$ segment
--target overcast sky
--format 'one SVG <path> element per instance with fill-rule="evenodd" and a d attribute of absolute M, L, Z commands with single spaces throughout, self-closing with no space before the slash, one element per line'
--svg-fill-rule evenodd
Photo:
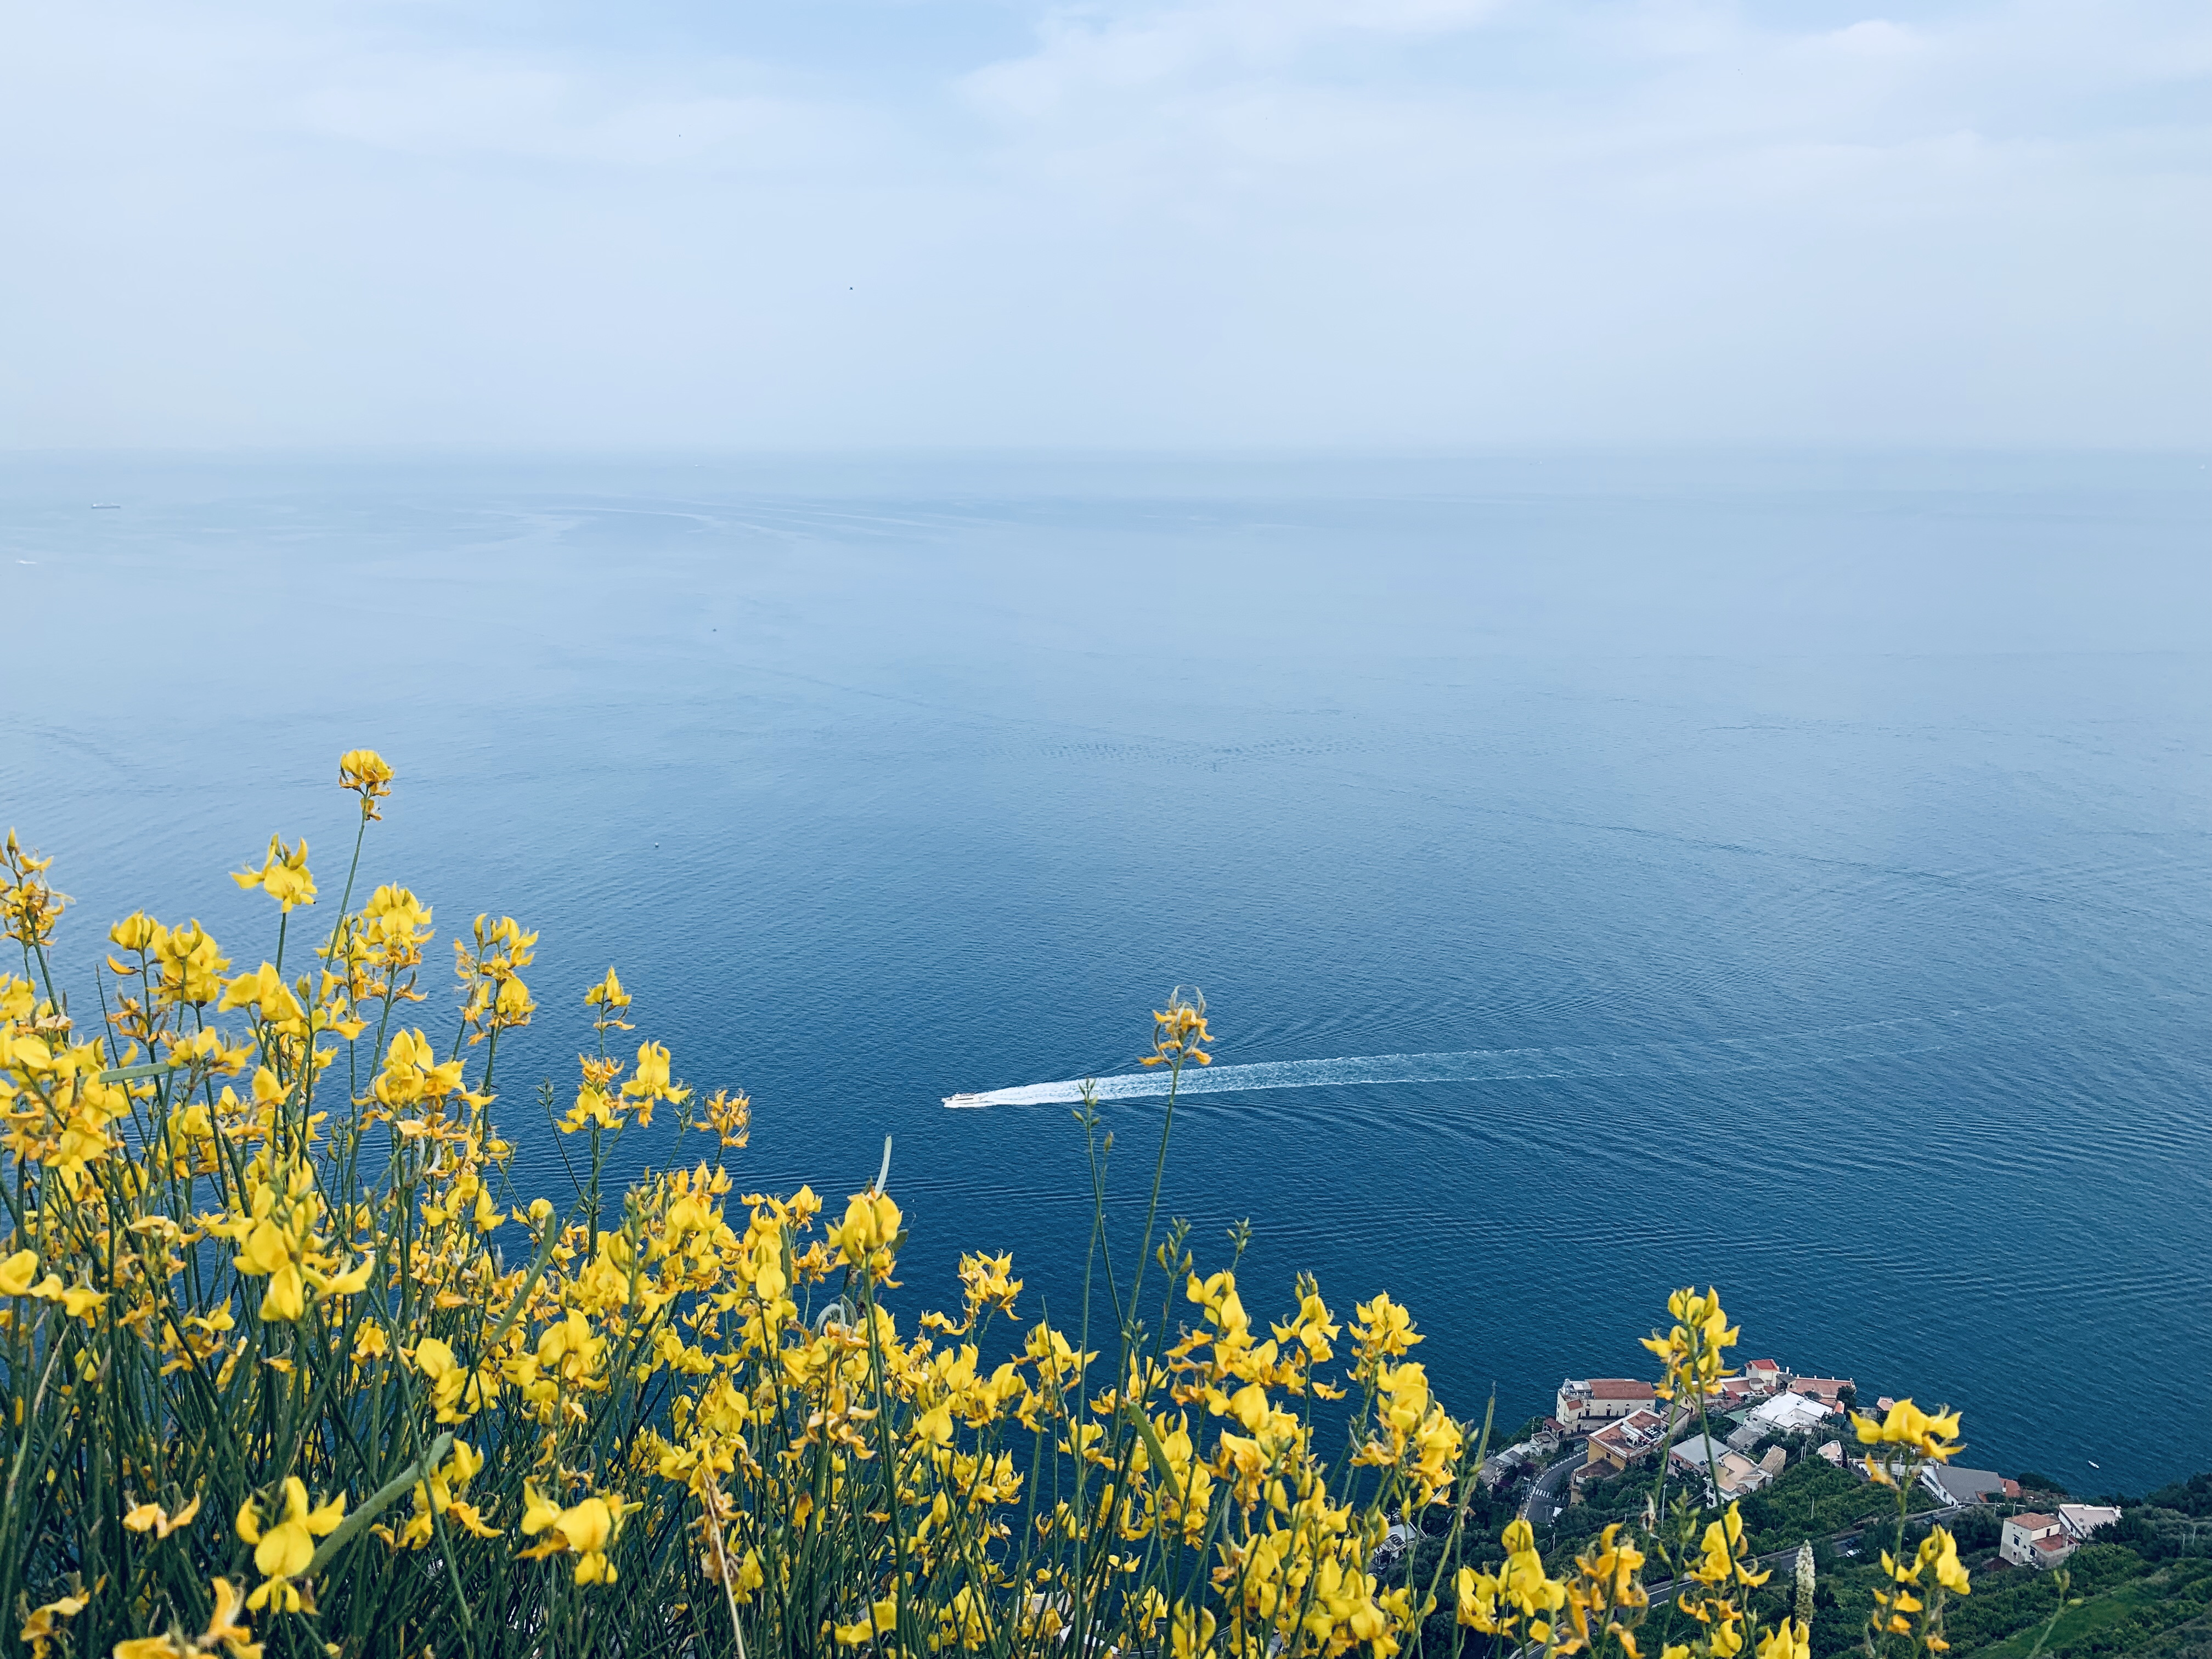
<path fill-rule="evenodd" d="M 1765 5 L 1627 0 L 742 0 L 374 4 L 8 0 L 0 77 L 0 445 L 185 445 L 1435 447 L 1557 441 L 2200 445 L 2212 441 L 2212 10 L 2204 0 L 1799 0 Z"/>

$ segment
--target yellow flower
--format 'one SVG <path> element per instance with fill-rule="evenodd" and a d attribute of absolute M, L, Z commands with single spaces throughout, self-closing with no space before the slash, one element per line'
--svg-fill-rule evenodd
<path fill-rule="evenodd" d="M 355 1295 L 365 1291 L 375 1265 L 374 1257 L 364 1257 L 352 1270 L 333 1274 L 309 1269 L 309 1276 L 319 1291 L 326 1295 Z"/>
<path fill-rule="evenodd" d="M 876 1635 L 892 1632 L 896 1625 L 896 1601 L 895 1597 L 886 1597 L 872 1603 L 866 1620 L 849 1624 L 837 1624 L 833 1626 L 834 1639 L 842 1646 L 854 1646 L 871 1641 Z"/>
<path fill-rule="evenodd" d="M 1487 1633 L 1497 1633 L 1500 1628 L 1496 1601 L 1498 1586 L 1494 1577 L 1469 1567 L 1461 1567 L 1455 1575 L 1456 1623 Z"/>
<path fill-rule="evenodd" d="M 1771 1570 L 1754 1571 L 1755 1558 L 1745 1553 L 1745 1530 L 1738 1504 L 1731 1503 L 1723 1519 L 1709 1523 L 1701 1542 L 1702 1559 L 1689 1575 L 1706 1584 L 1717 1587 L 1731 1580 L 1750 1587 L 1762 1584 L 1771 1575 Z"/>
<path fill-rule="evenodd" d="M 1757 1646 L 1758 1659 L 1811 1659 L 1808 1626 L 1803 1621 L 1785 1618 L 1773 1631 L 1760 1638 Z"/>
<path fill-rule="evenodd" d="M 619 1532 L 623 1516 L 639 1505 L 592 1495 L 565 1509 L 546 1498 L 532 1482 L 525 1481 L 525 1514 L 519 1528 L 526 1536 L 543 1536 L 540 1542 L 520 1553 L 526 1559 L 541 1559 L 566 1551 L 578 1555 L 575 1575 L 578 1583 L 612 1583 L 618 1574 L 606 1550 Z"/>
<path fill-rule="evenodd" d="M 1212 1644 L 1217 1629 L 1217 1618 L 1212 1611 L 1200 1608 L 1194 1616 L 1188 1607 L 1178 1607 L 1170 1622 L 1172 1659 L 1203 1659 L 1212 1652 Z"/>
<path fill-rule="evenodd" d="M 215 999 L 222 988 L 221 974 L 231 965 L 229 959 L 222 956 L 216 942 L 195 920 L 156 937 L 151 946 L 163 969 L 158 994 L 164 1002 L 199 1006 Z"/>
<path fill-rule="evenodd" d="M 233 878 L 241 889 L 262 888 L 270 896 L 277 900 L 283 913 L 299 904 L 313 904 L 316 897 L 316 886 L 307 865 L 307 844 L 303 838 L 295 848 L 287 848 L 279 836 L 273 836 L 262 869 L 234 872 Z"/>
<path fill-rule="evenodd" d="M 64 1290 L 61 1294 L 61 1300 L 68 1316 L 91 1322 L 91 1318 L 107 1301 L 107 1293 L 94 1291 L 88 1287 L 81 1285 Z"/>
<path fill-rule="evenodd" d="M 264 963 L 255 972 L 238 975 L 223 986 L 218 1012 L 249 1007 L 257 1009 L 263 1019 L 286 1034 L 298 1034 L 305 1030 L 305 1016 L 299 1001 L 272 963 Z"/>
<path fill-rule="evenodd" d="M 670 1052 L 665 1045 L 648 1042 L 639 1048 L 633 1077 L 620 1086 L 623 1096 L 637 1103 L 640 1123 L 650 1125 L 653 1104 L 663 1099 L 679 1104 L 690 1097 L 691 1091 L 672 1083 Z"/>
<path fill-rule="evenodd" d="M 1631 1542 L 1620 1541 L 1620 1522 L 1607 1523 L 1593 1550 L 1576 1559 L 1577 1576 L 1568 1585 L 1569 1607 L 1578 1644 L 1594 1644 L 1593 1626 L 1603 1622 L 1598 1634 L 1620 1635 L 1630 1659 L 1637 1659 L 1633 1637 L 1611 1616 L 1618 1611 L 1640 1609 L 1648 1605 L 1648 1595 L 1638 1575 L 1646 1559 Z"/>
<path fill-rule="evenodd" d="M 632 1000 L 631 995 L 623 989 L 614 968 L 610 966 L 604 980 L 586 991 L 584 997 L 587 1006 L 599 1006 L 608 1012 L 603 1016 L 605 1024 L 612 1028 L 630 1029 L 614 1017 L 616 1012 L 628 1007 Z"/>
<path fill-rule="evenodd" d="M 1486 1572 L 1464 1567 L 1456 1574 L 1457 1622 L 1486 1634 L 1510 1634 L 1526 1619 L 1528 1635 L 1537 1642 L 1549 1644 L 1553 1631 L 1545 1615 L 1555 1613 L 1568 1601 L 1568 1585 L 1549 1578 L 1535 1546 L 1533 1529 L 1525 1519 L 1517 1517 L 1507 1525 L 1500 1537 L 1508 1556 L 1505 1562 Z"/>
<path fill-rule="evenodd" d="M 950 1445 L 954 1435 L 950 1401 L 943 1401 L 915 1419 L 914 1427 L 915 1439 L 933 1446 L 940 1447 Z"/>
<path fill-rule="evenodd" d="M 560 1506 L 547 1500 L 538 1491 L 534 1483 L 526 1480 L 525 1484 L 525 1514 L 520 1524 L 520 1530 L 525 1535 L 533 1536 L 544 1532 L 560 1522 L 562 1511 Z"/>
<path fill-rule="evenodd" d="M 228 1649 L 233 1659 L 258 1659 L 262 1650 L 258 1644 L 249 1644 L 251 1630 L 237 1618 L 243 1606 L 240 1592 L 226 1578 L 217 1577 L 210 1581 L 215 1607 L 209 1626 L 199 1639 L 202 1646 L 210 1650 L 219 1642 Z"/>
<path fill-rule="evenodd" d="M 437 1422 L 460 1423 L 496 1399 L 498 1386 L 496 1373 L 473 1372 L 461 1364 L 448 1345 L 438 1339 L 424 1339 L 415 1350 L 415 1363 L 432 1383 L 432 1395 Z"/>
<path fill-rule="evenodd" d="M 1140 1064 L 1149 1066 L 1192 1060 L 1201 1066 L 1210 1065 L 1212 1055 L 1203 1046 L 1214 1041 L 1206 1026 L 1204 995 L 1194 988 L 1188 991 L 1179 986 L 1171 993 L 1166 1010 L 1154 1012 L 1153 1052 L 1141 1059 Z"/>
<path fill-rule="evenodd" d="M 20 1639 L 30 1644 L 34 1659 L 43 1659 L 52 1644 L 59 1635 L 58 1621 L 75 1615 L 88 1604 L 89 1597 L 81 1595 L 64 1597 L 42 1606 L 30 1613 L 20 1632 Z"/>
<path fill-rule="evenodd" d="M 300 1267 L 289 1259 L 269 1276 L 269 1284 L 262 1299 L 259 1318 L 270 1322 L 295 1322 L 305 1312 L 305 1285 Z"/>
<path fill-rule="evenodd" d="M 1946 1461 L 1963 1447 L 1958 1440 L 1961 1413 L 1955 1412 L 1923 1413 L 1910 1398 L 1897 1401 L 1880 1423 L 1868 1416 L 1856 1416 L 1853 1423 L 1860 1443 L 1901 1446 L 1917 1455 L 1936 1461 Z"/>
<path fill-rule="evenodd" d="M 448 1517 L 476 1537 L 489 1539 L 503 1535 L 500 1529 L 492 1528 L 473 1504 L 456 1499 L 448 1504 L 446 1512 Z"/>
<path fill-rule="evenodd" d="M 27 1249 L 19 1252 L 0 1264 L 0 1296 L 20 1297 L 31 1292 L 39 1265 L 39 1258 L 35 1251 Z"/>
<path fill-rule="evenodd" d="M 720 1089 L 702 1105 L 705 1116 L 690 1126 L 695 1128 L 714 1132 L 723 1147 L 735 1149 L 745 1147 L 749 1141 L 750 1117 L 750 1098 L 742 1092 Z"/>
<path fill-rule="evenodd" d="M 888 1260 L 881 1259 L 897 1238 L 902 1222 L 902 1212 L 887 1194 L 866 1192 L 852 1194 L 842 1220 L 831 1232 L 842 1260 L 854 1267 L 872 1267 L 880 1276 L 889 1271 Z"/>
<path fill-rule="evenodd" d="M 1409 1310 L 1393 1302 L 1387 1293 L 1379 1293 L 1370 1303 L 1355 1304 L 1355 1321 L 1352 1332 L 1363 1364 L 1401 1354 L 1425 1339 L 1415 1331 Z"/>
<path fill-rule="evenodd" d="M 149 952 L 167 930 L 157 921 L 141 910 L 112 925 L 108 936 L 111 942 L 122 950 L 136 952 Z M 118 968 L 118 972 L 136 973 L 136 968 Z"/>
<path fill-rule="evenodd" d="M 579 1553 L 592 1553 L 602 1550 L 613 1534 L 616 1520 L 605 1499 L 593 1496 L 562 1511 L 556 1523 L 569 1547 Z"/>
<path fill-rule="evenodd" d="M 381 818 L 376 802 L 389 795 L 393 770 L 376 751 L 364 749 L 347 751 L 339 761 L 341 787 L 356 792 L 361 796 L 363 817 L 369 819 Z"/>
<path fill-rule="evenodd" d="M 402 1030 L 392 1036 L 382 1069 L 370 1085 L 371 1097 L 386 1108 L 398 1109 L 441 1101 L 462 1087 L 465 1062 L 457 1058 L 441 1064 L 431 1042 L 421 1030 Z"/>
<path fill-rule="evenodd" d="M 1024 1281 L 1011 1278 L 1012 1254 L 1003 1254 L 994 1257 L 964 1253 L 960 1258 L 957 1269 L 970 1322 L 987 1306 L 1011 1316 Z"/>
<path fill-rule="evenodd" d="M 196 1516 L 201 1506 L 201 1496 L 196 1495 L 173 1517 L 158 1504 L 149 1502 L 134 1506 L 124 1516 L 124 1525 L 130 1530 L 143 1533 L 152 1531 L 157 1539 L 166 1539 L 173 1532 L 190 1523 Z"/>
<path fill-rule="evenodd" d="M 311 1508 L 305 1483 L 297 1476 L 286 1479 L 283 1488 L 284 1506 L 283 1520 L 264 1530 L 255 1501 L 249 1498 L 240 1511 L 236 1528 L 242 1540 L 256 1546 L 254 1558 L 257 1569 L 270 1578 L 292 1578 L 306 1570 L 314 1553 L 314 1537 L 327 1535 L 342 1522 L 344 1508 L 343 1495 L 334 1497 L 319 1507 Z M 260 1606 L 258 1599 L 249 1605 Z"/>
<path fill-rule="evenodd" d="M 1919 1545 L 1915 1569 L 1935 1566 L 1938 1583 L 1947 1589 L 1962 1595 L 1971 1593 L 1969 1573 L 1959 1559 L 1954 1538 L 1942 1526 L 1935 1526 Z"/>
<path fill-rule="evenodd" d="M 580 1556 L 574 1573 L 577 1583 L 614 1583 L 618 1574 L 604 1550 L 616 1532 L 617 1518 L 603 1498 L 592 1496 L 562 1511 L 555 1525 L 570 1549 Z"/>
<path fill-rule="evenodd" d="M 1667 1373 L 1656 1389 L 1660 1398 L 1672 1400 L 1680 1389 L 1698 1396 L 1717 1394 L 1724 1367 L 1723 1350 L 1737 1343 L 1739 1328 L 1728 1326 L 1716 1288 L 1700 1294 L 1690 1286 L 1674 1291 L 1668 1306 L 1675 1323 L 1665 1336 L 1656 1332 L 1641 1344 L 1663 1361 Z"/>
<path fill-rule="evenodd" d="M 41 947 L 50 941 L 57 923 L 69 900 L 52 889 L 43 875 L 53 860 L 24 853 L 14 830 L 9 830 L 0 854 L 0 874 L 14 878 L 0 887 L 0 931 L 27 948 Z"/>

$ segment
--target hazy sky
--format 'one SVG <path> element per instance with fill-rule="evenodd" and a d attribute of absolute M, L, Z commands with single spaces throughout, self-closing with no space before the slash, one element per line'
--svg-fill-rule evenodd
<path fill-rule="evenodd" d="M 1768 5 L 1625 0 L 817 0 L 445 4 L 6 0 L 0 72 L 0 445 L 302 444 L 1420 446 L 1564 441 L 2201 444 L 2212 441 L 2212 10 L 2204 0 L 1802 0 Z"/>

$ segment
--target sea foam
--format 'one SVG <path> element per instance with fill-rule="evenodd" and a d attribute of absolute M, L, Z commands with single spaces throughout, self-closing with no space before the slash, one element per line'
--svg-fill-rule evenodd
<path fill-rule="evenodd" d="M 1181 1095 L 1396 1084 L 1474 1083 L 1622 1075 L 1687 1075 L 1827 1064 L 1869 1056 L 1888 1056 L 1945 1047 L 1958 1040 L 1988 1009 L 1963 1009 L 1945 1013 L 1862 1023 L 1817 1030 L 1715 1040 L 1660 1042 L 1643 1044 L 1461 1050 L 1185 1067 L 1177 1090 Z M 947 1097 L 942 1103 L 955 1109 L 1073 1103 L 1082 1099 L 1086 1081 L 1099 1101 L 1165 1097 L 1171 1079 L 1165 1067 L 1091 1079 L 1037 1083 Z"/>

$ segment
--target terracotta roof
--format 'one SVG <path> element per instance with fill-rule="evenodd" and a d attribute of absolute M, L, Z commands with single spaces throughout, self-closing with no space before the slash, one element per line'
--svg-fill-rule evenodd
<path fill-rule="evenodd" d="M 2051 1534 L 2038 1537 L 2031 1540 L 2034 1547 L 2046 1553 L 2057 1553 L 2066 1552 L 2072 1547 L 2074 1540 L 2062 1534 Z"/>
<path fill-rule="evenodd" d="M 1592 1399 L 1618 1400 L 1656 1399 L 1655 1385 L 1649 1382 L 1618 1378 L 1592 1378 L 1586 1384 Z"/>
<path fill-rule="evenodd" d="M 1748 1361 L 1745 1369 L 1771 1371 L 1778 1371 L 1780 1368 L 1778 1363 L 1771 1358 L 1761 1358 Z"/>
<path fill-rule="evenodd" d="M 2056 1516 L 2039 1512 L 2027 1512 L 2008 1517 L 2009 1523 L 2030 1533 L 2057 1528 L 2059 1524 Z"/>

